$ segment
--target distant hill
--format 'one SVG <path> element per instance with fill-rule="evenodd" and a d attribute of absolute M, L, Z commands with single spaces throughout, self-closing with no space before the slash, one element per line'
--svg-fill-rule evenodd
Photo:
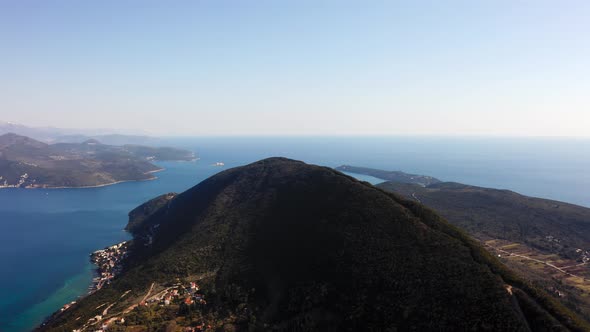
<path fill-rule="evenodd" d="M 0 187 L 81 187 L 105 185 L 122 181 L 147 180 L 155 178 L 153 172 L 161 169 L 150 162 L 156 160 L 191 160 L 195 158 L 194 153 L 184 150 L 169 148 L 156 148 L 132 145 L 124 146 L 105 145 L 94 139 L 87 140 L 82 143 L 70 143 L 48 144 L 20 135 L 9 133 L 0 136 Z"/>
<path fill-rule="evenodd" d="M 340 166 L 335 168 L 335 169 L 343 172 L 347 172 L 367 175 L 387 181 L 393 181 L 401 183 L 412 183 L 417 184 L 423 186 L 427 186 L 436 183 L 440 182 L 440 180 L 429 176 L 412 174 L 405 173 L 401 171 L 387 171 L 376 169 L 346 165 Z"/>
<path fill-rule="evenodd" d="M 116 130 L 110 129 L 82 129 L 66 128 L 44 127 L 33 127 L 21 124 L 0 121 L 0 135 L 11 133 L 32 138 L 45 143 L 81 143 L 89 139 L 94 139 L 98 140 L 104 144 L 113 145 L 135 144 L 138 145 L 161 145 L 161 138 L 138 134 L 133 135 Z"/>
<path fill-rule="evenodd" d="M 20 149 L 40 149 L 47 148 L 48 144 L 35 140 L 25 136 L 21 136 L 13 133 L 9 133 L 0 136 L 0 149 L 9 149 L 14 147 L 18 147 Z"/>
<path fill-rule="evenodd" d="M 63 131 L 59 129 L 55 128 L 47 127 L 37 128 L 25 126 L 25 125 L 8 122 L 0 121 L 0 135 L 10 133 L 14 133 L 19 135 L 24 136 L 30 137 L 42 141 L 47 142 L 56 136 L 63 135 Z"/>
<path fill-rule="evenodd" d="M 161 139 L 157 137 L 138 135 L 107 134 L 102 135 L 62 135 L 53 137 L 48 140 L 52 143 L 81 143 L 87 140 L 92 139 L 99 141 L 104 144 L 113 145 L 158 145 L 162 143 Z"/>
<path fill-rule="evenodd" d="M 476 330 L 499 331 L 545 331 L 587 330 L 589 325 L 561 305 L 508 270 L 471 238 L 422 205 L 356 180 L 337 171 L 282 158 L 270 158 L 245 166 L 224 171 L 170 199 L 160 197 L 130 215 L 134 237 L 130 255 L 124 263 L 124 272 L 109 285 L 54 316 L 40 329 L 50 331 L 92 330 L 106 323 L 107 329 L 136 331 L 183 330 L 186 326 L 209 331 L 271 330 L 276 331 L 455 331 Z M 196 292 L 191 282 L 196 281 L 200 287 Z"/>

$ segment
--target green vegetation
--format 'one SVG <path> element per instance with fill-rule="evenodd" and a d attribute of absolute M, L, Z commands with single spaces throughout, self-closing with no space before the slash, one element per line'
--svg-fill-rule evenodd
<path fill-rule="evenodd" d="M 439 183 L 424 187 L 415 185 L 391 182 L 386 182 L 377 186 L 383 189 L 400 194 L 410 199 L 419 199 L 421 203 L 432 208 L 449 221 L 479 239 L 499 238 L 527 245 L 544 251 L 558 253 L 565 258 L 578 259 L 582 253 L 576 251 L 576 249 L 590 250 L 590 209 L 566 203 L 524 196 L 510 191 L 477 187 L 455 183 Z"/>
<path fill-rule="evenodd" d="M 183 150 L 168 148 L 155 148 L 132 145 L 120 146 L 105 145 L 95 140 L 88 140 L 82 143 L 61 143 L 49 145 L 26 137 L 13 134 L 0 135 L 0 187 L 75 187 L 96 186 L 115 183 L 121 181 L 130 181 L 154 179 L 153 172 L 161 169 L 150 162 L 154 160 L 191 160 L 195 157 L 192 152 Z"/>
<path fill-rule="evenodd" d="M 154 214 L 157 210 L 168 204 L 177 194 L 175 193 L 170 193 L 161 195 L 142 204 L 136 208 L 129 212 L 129 220 L 127 225 L 125 229 L 126 230 L 132 233 L 138 232 L 141 229 L 145 229 L 144 221 L 150 216 Z"/>
<path fill-rule="evenodd" d="M 590 288 L 590 283 L 586 281 L 590 274 L 587 266 L 575 266 L 590 261 L 588 254 L 590 247 L 590 209 L 561 202 L 524 196 L 507 190 L 500 190 L 470 186 L 457 183 L 438 183 L 425 187 L 403 183 L 387 182 L 377 185 L 382 189 L 399 194 L 430 207 L 454 225 L 464 230 L 477 239 L 488 244 L 493 248 L 499 247 L 496 243 L 502 242 L 501 250 L 520 254 L 536 260 L 502 259 L 507 265 L 538 287 L 549 292 L 558 300 L 587 319 L 590 319 L 590 301 L 587 295 Z M 540 261 L 559 266 L 572 266 L 567 271 L 577 275 L 572 276 L 538 262 Z M 506 252 L 497 252 L 505 256 Z"/>
<path fill-rule="evenodd" d="M 498 261 L 487 251 L 457 227 L 451 225 L 433 211 L 421 204 L 413 201 L 406 201 L 406 206 L 411 209 L 424 220 L 429 221 L 430 225 L 436 227 L 440 230 L 460 240 L 470 247 L 472 255 L 475 260 L 488 266 L 492 272 L 500 276 L 506 284 L 511 286 L 517 291 L 521 291 L 516 297 L 520 307 L 531 327 L 535 326 L 539 329 L 544 326 L 548 330 L 556 330 L 561 323 L 571 330 L 587 331 L 590 330 L 590 324 L 569 310 L 556 300 L 550 297 L 544 292 L 510 270 Z M 553 322 L 552 325 L 546 326 L 538 322 Z"/>
<path fill-rule="evenodd" d="M 102 309 L 95 309 L 105 303 L 114 304 L 109 312 L 127 317 L 140 326 L 117 327 L 125 330 L 154 330 L 171 327 L 171 331 L 202 323 L 211 324 L 211 330 L 365 330 L 369 331 L 424 330 L 460 330 L 527 331 L 530 326 L 538 330 L 588 330 L 590 326 L 570 311 L 508 270 L 476 242 L 424 206 L 354 179 L 331 169 L 280 158 L 272 158 L 219 173 L 163 204 L 161 199 L 147 205 L 153 213 L 132 227 L 135 238 L 124 272 L 113 283 L 52 318 L 41 330 L 60 331 L 79 328 Z M 165 289 L 167 285 L 198 279 L 208 303 L 201 308 L 178 309 L 175 317 L 167 316 L 170 312 L 150 306 L 120 314 L 149 294 Z M 509 285 L 523 293 L 512 295 Z M 120 297 L 127 291 L 131 291 L 124 299 Z"/>

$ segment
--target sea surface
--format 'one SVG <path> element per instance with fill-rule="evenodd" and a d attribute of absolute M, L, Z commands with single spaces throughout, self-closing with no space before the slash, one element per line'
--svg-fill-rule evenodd
<path fill-rule="evenodd" d="M 481 186 L 508 189 L 528 195 L 554 199 L 590 207 L 590 139 L 504 138 L 372 137 L 199 137 L 199 138 L 166 138 L 165 145 L 187 148 L 198 153 L 200 160 L 193 162 L 159 162 L 166 170 L 157 174 L 158 180 L 139 182 L 129 182 L 98 188 L 76 189 L 0 189 L 0 331 L 28 331 L 61 306 L 85 294 L 93 276 L 93 267 L 89 261 L 89 253 L 130 238 L 123 230 L 129 211 L 146 200 L 167 192 L 182 192 L 223 169 L 243 165 L 270 156 L 282 156 L 331 167 L 348 164 L 434 176 L 444 181 L 452 181 Z M 374 184 L 382 181 L 368 176 L 356 176 Z M 216 162 L 225 162 L 225 167 L 211 166 Z"/>

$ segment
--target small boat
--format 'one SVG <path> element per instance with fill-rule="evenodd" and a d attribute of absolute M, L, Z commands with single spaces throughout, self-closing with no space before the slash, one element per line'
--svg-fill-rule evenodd
<path fill-rule="evenodd" d="M 224 166 L 226 165 L 222 162 L 216 162 L 216 163 L 212 165 L 214 166 Z"/>

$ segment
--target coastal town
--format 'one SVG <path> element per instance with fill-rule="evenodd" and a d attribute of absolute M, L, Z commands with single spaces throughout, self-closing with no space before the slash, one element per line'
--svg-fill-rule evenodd
<path fill-rule="evenodd" d="M 91 255 L 91 260 L 97 267 L 97 276 L 93 279 L 93 283 L 90 287 L 90 293 L 100 289 L 105 285 L 110 283 L 112 279 L 120 273 L 122 269 L 122 260 L 128 255 L 129 241 L 124 241 L 115 245 L 93 252 Z"/>
<path fill-rule="evenodd" d="M 113 303 L 104 303 L 96 307 L 96 314 L 87 320 L 85 324 L 73 332 L 91 331 L 102 332 L 117 330 L 134 325 L 134 319 L 129 317 L 137 317 L 138 313 L 148 310 L 154 310 L 149 308 L 161 308 L 165 310 L 172 310 L 176 315 L 181 316 L 202 311 L 207 304 L 204 294 L 197 281 L 179 281 L 166 285 L 159 285 L 153 282 L 146 293 L 132 298 L 131 289 L 122 294 L 118 301 Z M 123 261 L 129 254 L 130 241 L 125 241 L 94 252 L 90 255 L 91 261 L 97 266 L 96 275 L 89 289 L 89 295 L 110 284 L 122 271 Z M 182 331 L 189 332 L 207 331 L 212 327 L 203 320 L 180 327 Z M 73 301 L 64 305 L 56 314 L 61 314 L 76 305 L 78 301 Z M 118 312 L 112 312 L 113 307 L 118 308 Z M 123 308 L 114 306 L 124 304 Z"/>
<path fill-rule="evenodd" d="M 23 175 L 22 173 L 18 179 L 18 182 L 14 184 L 9 184 L 7 179 L 6 179 L 2 176 L 0 176 L 0 189 L 3 188 L 18 188 L 23 187 L 23 186 L 29 177 L 29 173 L 24 173 Z M 29 188 L 33 188 L 34 186 L 35 185 L 31 184 L 25 187 Z"/>

